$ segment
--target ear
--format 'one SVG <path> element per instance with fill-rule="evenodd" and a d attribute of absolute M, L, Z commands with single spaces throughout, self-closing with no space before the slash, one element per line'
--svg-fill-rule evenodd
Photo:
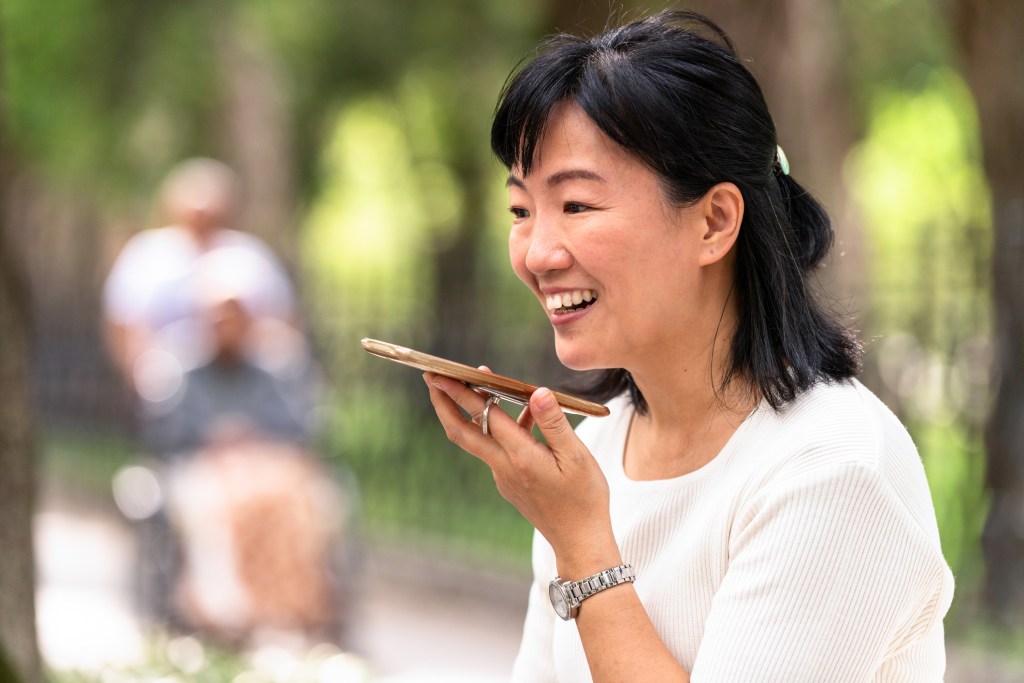
<path fill-rule="evenodd" d="M 701 266 L 711 265 L 723 259 L 732 249 L 739 235 L 744 209 L 744 202 L 742 194 L 737 186 L 730 182 L 723 182 L 712 187 L 701 200 L 705 230 L 701 238 L 701 244 L 698 262 Z"/>

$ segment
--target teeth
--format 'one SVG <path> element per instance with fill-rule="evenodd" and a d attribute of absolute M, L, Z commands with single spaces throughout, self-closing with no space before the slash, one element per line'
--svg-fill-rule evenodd
<path fill-rule="evenodd" d="M 565 308 L 587 302 L 591 302 L 597 298 L 597 294 L 594 290 L 586 289 L 574 290 L 546 296 L 546 306 L 548 310 L 555 311 L 561 308 Z"/>

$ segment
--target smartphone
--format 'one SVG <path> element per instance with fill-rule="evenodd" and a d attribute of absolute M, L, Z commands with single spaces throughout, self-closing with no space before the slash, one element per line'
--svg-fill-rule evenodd
<path fill-rule="evenodd" d="M 362 347 L 371 354 L 426 371 L 445 376 L 462 382 L 475 389 L 521 405 L 527 405 L 532 394 L 538 387 L 524 382 L 500 375 L 486 372 L 463 364 L 390 343 L 364 337 L 361 341 Z M 569 394 L 552 391 L 559 405 L 564 411 L 576 414 L 598 417 L 607 416 L 610 412 L 607 407 Z"/>

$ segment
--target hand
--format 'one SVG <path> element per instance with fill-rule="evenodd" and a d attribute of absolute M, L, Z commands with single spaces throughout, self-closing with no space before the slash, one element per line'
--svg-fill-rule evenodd
<path fill-rule="evenodd" d="M 429 387 L 431 401 L 450 441 L 486 463 L 491 469 L 499 492 L 527 518 L 554 548 L 563 577 L 577 579 L 605 568 L 621 562 L 611 529 L 607 481 L 592 455 L 577 437 L 550 390 L 542 387 L 536 390 L 517 421 L 494 407 L 488 413 L 489 435 L 484 435 L 479 427 L 486 398 L 458 381 L 427 372 L 423 378 Z M 534 438 L 531 432 L 535 423 L 548 445 Z M 459 408 L 470 416 L 470 421 L 464 418 Z"/>

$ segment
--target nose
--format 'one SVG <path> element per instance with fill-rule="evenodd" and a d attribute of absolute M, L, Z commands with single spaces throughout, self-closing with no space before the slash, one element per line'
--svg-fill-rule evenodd
<path fill-rule="evenodd" d="M 569 268 L 573 262 L 573 258 L 564 238 L 564 233 L 555 225 L 538 221 L 527 239 L 529 243 L 526 254 L 525 265 L 530 272 L 536 275 Z"/>

